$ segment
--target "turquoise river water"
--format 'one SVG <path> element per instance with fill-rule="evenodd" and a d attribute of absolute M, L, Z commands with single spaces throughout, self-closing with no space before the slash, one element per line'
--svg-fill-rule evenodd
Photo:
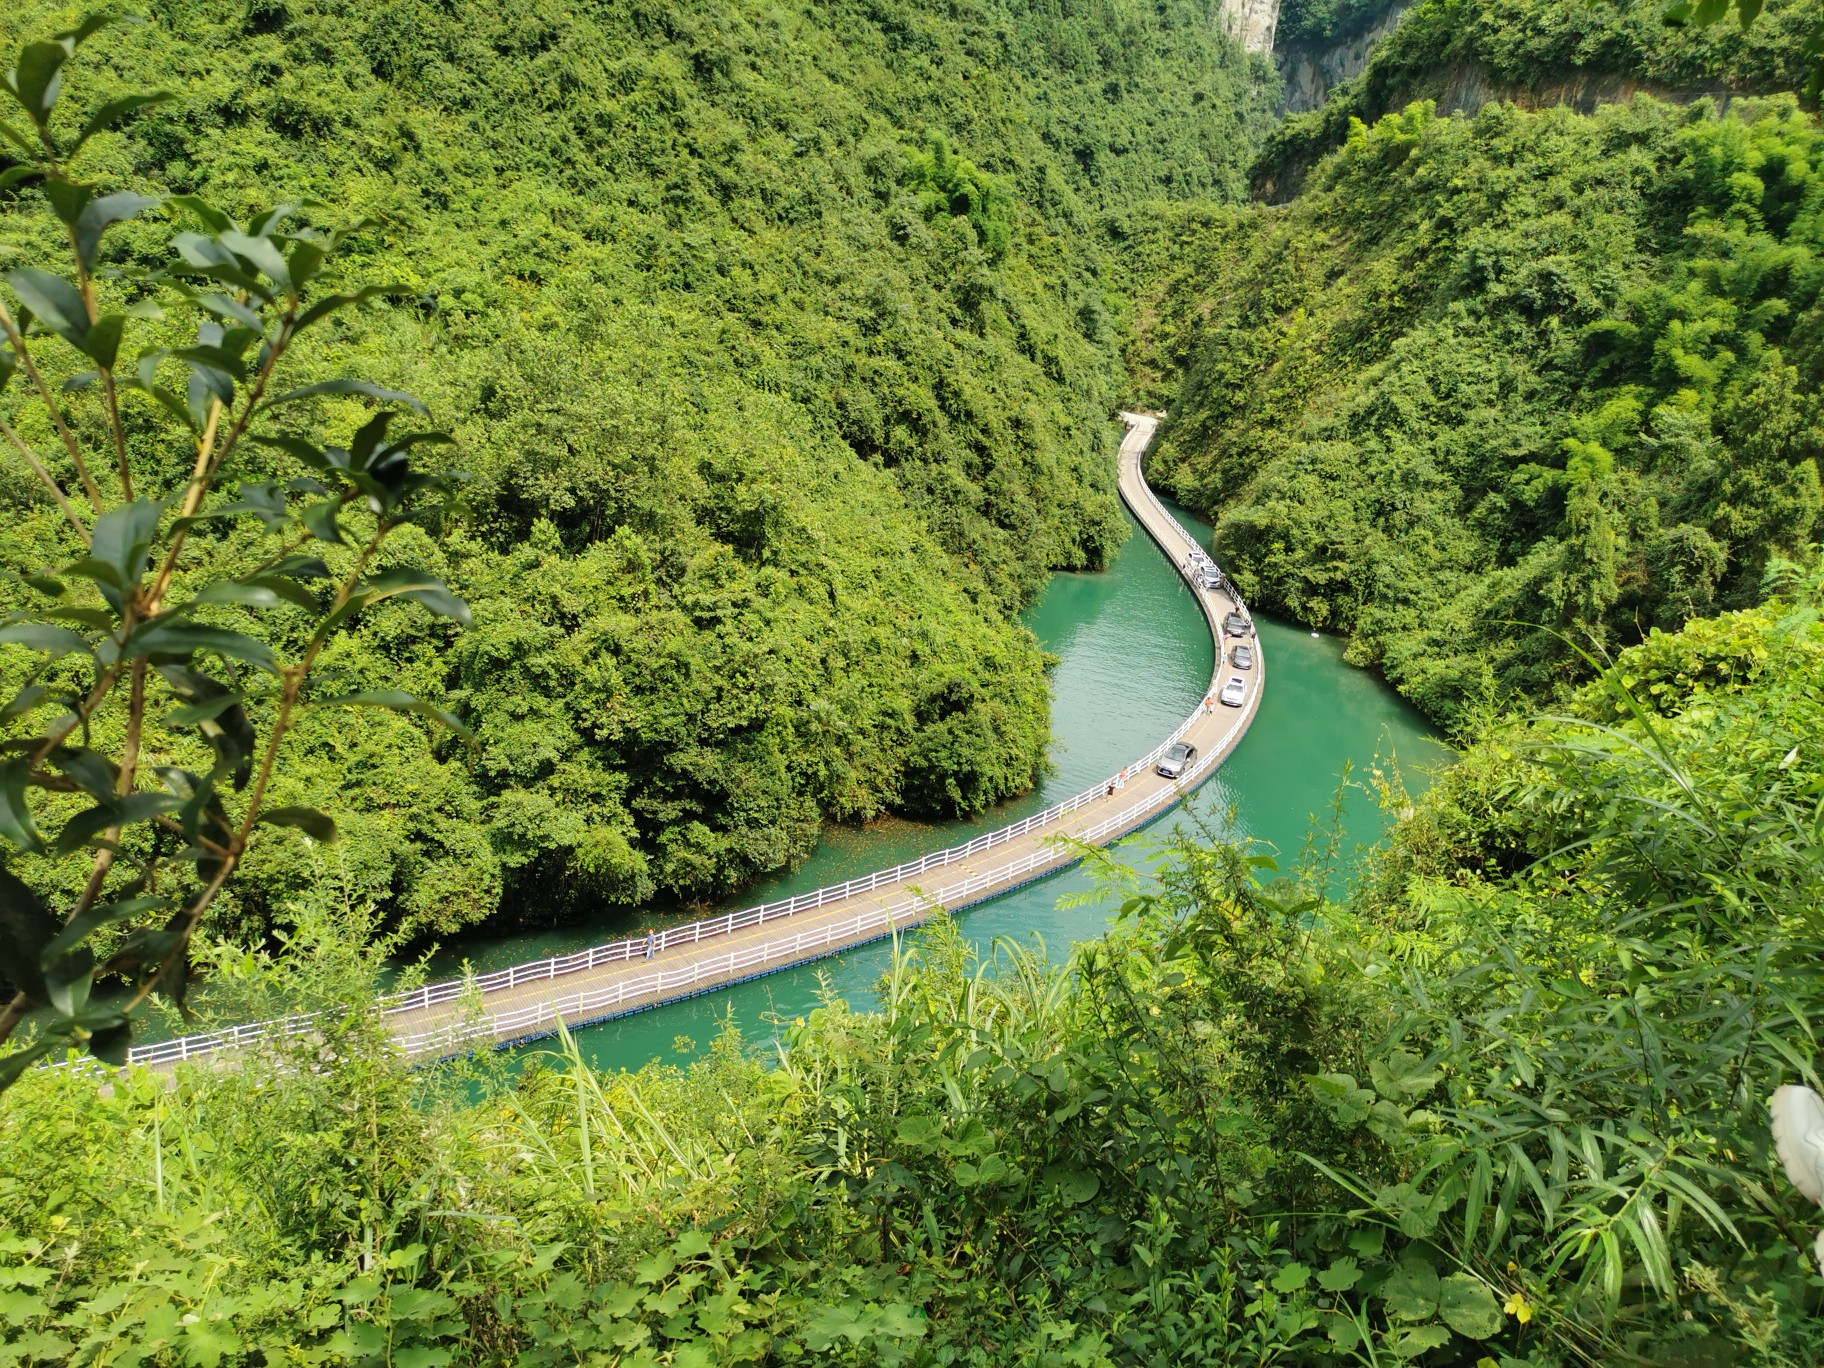
<path fill-rule="evenodd" d="M 1201 699 L 1210 679 L 1213 646 L 1191 593 L 1150 538 L 1129 518 L 1133 533 L 1106 572 L 1057 574 L 1025 620 L 1046 648 L 1062 659 L 1053 674 L 1053 772 L 1037 791 L 972 820 L 932 825 L 890 820 L 861 829 L 834 828 L 804 865 L 749 889 L 734 906 L 748 906 L 833 883 L 958 842 L 1033 812 L 1110 775 L 1168 734 Z M 1257 624 L 1270 678 L 1259 714 L 1239 748 L 1197 793 L 1197 810 L 1220 821 L 1230 835 L 1263 842 L 1287 864 L 1299 857 L 1314 821 L 1326 821 L 1346 765 L 1353 764 L 1358 782 L 1371 766 L 1397 763 L 1413 791 L 1449 754 L 1418 715 L 1370 675 L 1342 663 L 1341 643 L 1263 618 Z M 771 1035 L 770 1017 L 799 1017 L 814 1007 L 824 981 L 858 1005 L 867 1003 L 890 955 L 890 942 L 877 942 L 828 959 L 578 1031 L 580 1047 L 600 1068 L 636 1068 L 656 1058 L 680 1059 L 709 1041 L 729 1013 L 751 1039 Z M 1092 886 L 1084 870 L 1058 873 L 959 914 L 961 929 L 985 952 L 998 937 L 1041 937 L 1054 956 L 1103 930 L 1111 909 L 1094 905 L 1060 906 Z M 583 947 L 630 932 L 627 918 L 463 944 L 433 962 L 435 976 L 454 975 L 465 959 L 478 973 Z M 1379 839 L 1385 824 L 1374 797 L 1357 784 L 1348 790 L 1342 820 L 1344 856 Z M 1183 817 L 1175 811 L 1115 847 L 1129 861 L 1145 861 L 1158 835 Z M 1173 512 L 1208 543 L 1209 528 L 1176 507 Z"/>

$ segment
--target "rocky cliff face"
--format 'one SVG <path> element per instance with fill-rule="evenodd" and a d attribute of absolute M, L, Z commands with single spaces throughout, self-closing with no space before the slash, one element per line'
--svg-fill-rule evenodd
<path fill-rule="evenodd" d="M 1227 32 L 1241 44 L 1245 51 L 1266 54 L 1273 50 L 1280 9 L 1280 0 L 1223 0 L 1221 14 Z"/>
<path fill-rule="evenodd" d="M 1399 21 L 1410 6 L 1410 0 L 1394 4 L 1363 34 L 1320 47 L 1291 46 L 1277 53 L 1277 60 L 1285 85 L 1287 112 L 1296 113 L 1315 109 L 1322 105 L 1330 89 L 1360 73 L 1365 67 L 1373 48 Z"/>

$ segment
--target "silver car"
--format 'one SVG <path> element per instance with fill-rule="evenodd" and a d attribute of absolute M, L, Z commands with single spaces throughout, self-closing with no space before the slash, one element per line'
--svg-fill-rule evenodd
<path fill-rule="evenodd" d="M 1250 645 L 1243 643 L 1235 647 L 1230 655 L 1230 662 L 1235 669 L 1242 670 L 1251 670 L 1253 663 L 1253 653 Z"/>
<path fill-rule="evenodd" d="M 1213 591 L 1220 589 L 1222 585 L 1222 576 L 1220 570 L 1213 565 L 1204 565 L 1197 571 L 1197 581 L 1203 589 Z"/>
<path fill-rule="evenodd" d="M 1199 753 L 1194 746 L 1179 742 L 1169 747 L 1161 757 L 1156 767 L 1157 773 L 1170 779 L 1178 779 Z"/>

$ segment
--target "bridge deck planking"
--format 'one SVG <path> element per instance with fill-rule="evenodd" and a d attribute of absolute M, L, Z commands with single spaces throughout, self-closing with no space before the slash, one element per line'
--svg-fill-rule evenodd
<path fill-rule="evenodd" d="M 388 1013 L 393 1029 L 410 1052 L 427 1055 L 445 1054 L 487 1043 L 509 1045 L 553 1034 L 557 1015 L 570 1027 L 592 1024 L 826 957 L 916 925 L 940 909 L 955 913 L 1075 863 L 1080 856 L 1058 838 L 1079 837 L 1144 799 L 1179 787 L 1147 767 L 1112 795 L 1092 800 L 1054 825 L 910 880 L 770 922 L 713 935 L 697 943 L 659 951 L 650 959 L 619 962 L 489 992 L 482 998 L 480 1018 L 460 1003 L 442 1003 Z M 1119 488 L 1129 508 L 1191 586 L 1217 646 L 1211 693 L 1224 675 L 1221 617 L 1238 606 L 1226 593 L 1205 591 L 1189 579 L 1184 534 L 1153 498 L 1141 472 L 1141 459 L 1157 425 L 1153 418 L 1124 414 L 1130 426 L 1120 450 Z M 1218 705 L 1203 710 L 1182 738 L 1204 754 L 1234 727 L 1234 733 L 1195 781 L 1206 779 L 1241 739 L 1259 706 L 1266 668 L 1256 641 L 1254 669 L 1244 674 L 1248 689 L 1236 728 L 1237 711 Z M 923 895 L 925 907 L 835 938 L 794 951 L 791 946 Z M 1108 844 L 1171 809 L 1168 802 L 1093 838 L 1093 844 Z M 606 1010 L 591 1010 L 587 1003 L 663 974 L 668 986 L 615 999 Z M 715 967 L 685 984 L 676 983 L 681 972 L 699 965 Z M 960 884 L 968 889 L 949 897 L 933 896 Z M 524 1017 L 542 1007 L 542 1020 L 527 1022 Z M 769 946 L 779 954 L 748 958 Z"/>

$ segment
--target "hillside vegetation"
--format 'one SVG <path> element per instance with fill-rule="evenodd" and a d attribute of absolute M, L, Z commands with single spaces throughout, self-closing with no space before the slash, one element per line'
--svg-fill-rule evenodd
<path fill-rule="evenodd" d="M 952 930 L 927 930 L 892 968 L 875 1011 L 830 1001 L 756 1058 L 731 1034 L 697 1063 L 604 1077 L 563 1051 L 515 1079 L 485 1060 L 444 1073 L 409 1073 L 366 1011 L 369 927 L 320 895 L 278 964 L 226 956 L 220 971 L 253 997 L 270 977 L 293 1003 L 330 1006 L 324 1032 L 165 1080 L 147 1076 L 98 1098 L 93 1079 L 40 1069 L 13 1087 L 0 1114 L 0 1354 L 39 1363 L 1206 1364 L 1815 1364 L 1823 1350 L 1808 1251 L 1817 1213 L 1772 1174 L 1763 1098 L 1777 1081 L 1819 1081 L 1808 1046 L 1824 1009 L 1818 842 L 1824 655 L 1815 585 L 1785 567 L 1788 601 L 1651 637 L 1553 722 L 1496 729 L 1414 806 L 1348 903 L 1324 903 L 1325 868 L 1278 873 L 1251 853 L 1179 838 L 1154 877 L 1106 868 L 1119 926 L 1060 965 L 1004 944 L 983 967 Z"/>
<path fill-rule="evenodd" d="M 1770 556 L 1801 555 L 1818 534 L 1824 322 L 1824 182 L 1816 173 L 1824 138 L 1790 97 L 1684 110 L 1642 97 L 1591 115 L 1488 106 L 1473 118 L 1440 118 L 1425 104 L 1356 129 L 1295 202 L 1278 209 L 1186 211 L 1162 226 L 1147 252 L 1182 263 L 1158 293 L 1144 361 L 1173 410 L 1151 468 L 1189 504 L 1218 516 L 1217 552 L 1251 599 L 1351 637 L 1349 659 L 1375 667 L 1433 717 L 1461 722 L 1485 704 L 1550 697 L 1584 675 L 1580 651 L 1616 649 L 1651 629 L 1758 602 Z"/>
<path fill-rule="evenodd" d="M 1768 0 L 1751 23 L 1670 23 L 1677 5 L 1660 0 L 1417 0 L 1373 50 L 1362 73 L 1328 93 L 1322 108 L 1287 118 L 1269 137 L 1253 173 L 1257 184 L 1284 199 L 1318 157 L 1342 144 L 1354 117 L 1369 122 L 1421 99 L 1436 99 L 1447 109 L 1501 98 L 1524 104 L 1567 103 L 1583 109 L 1642 90 L 1673 99 L 1804 90 L 1815 79 L 1824 56 L 1824 18 L 1808 0 Z M 1288 0 L 1281 18 L 1279 43 L 1319 47 L 1363 33 L 1393 6 L 1385 0 Z"/>
<path fill-rule="evenodd" d="M 442 575 L 474 608 L 465 634 L 404 612 L 377 611 L 330 662 L 350 688 L 409 687 L 454 709 L 481 738 L 477 760 L 433 747 L 416 720 L 390 718 L 358 739 L 307 724 L 282 798 L 340 811 L 344 840 L 327 863 L 292 837 L 255 856 L 219 924 L 264 930 L 299 891 L 333 872 L 407 928 L 441 933 L 492 918 L 537 921 L 618 905 L 719 897 L 807 852 L 823 820 L 973 811 L 1030 787 L 1045 762 L 1048 704 L 1041 651 L 1015 618 L 1055 567 L 1097 566 L 1124 535 L 1108 457 L 1120 381 L 1100 225 L 1145 196 L 1236 195 L 1265 105 L 1263 74 L 1221 37 L 1204 0 L 1103 4 L 1068 14 L 999 1 L 960 10 L 909 2 L 780 7 L 722 4 L 174 3 L 153 4 L 148 25 L 86 46 L 65 105 L 80 112 L 154 79 L 176 97 L 89 146 L 86 175 L 151 193 L 197 193 L 238 215 L 276 198 L 320 201 L 307 215 L 331 227 L 372 220 L 343 246 L 352 285 L 403 283 L 404 297 L 349 316 L 297 381 L 357 371 L 422 397 L 458 442 L 446 464 L 467 476 L 464 510 L 437 542 L 395 543 L 394 556 Z M 33 574 L 70 558 L 55 507 L 10 465 L 0 475 L 7 569 Z M 61 233 L 31 188 L 3 191 L 8 265 L 53 260 Z M 72 22 L 76 11 L 33 1 L 0 17 L 6 46 Z M 107 239 L 110 266 L 143 265 L 171 221 L 118 227 Z M 329 400 L 319 416 L 325 434 L 345 436 L 363 417 L 358 402 Z M 221 565 L 246 552 L 224 537 L 209 544 Z"/>

